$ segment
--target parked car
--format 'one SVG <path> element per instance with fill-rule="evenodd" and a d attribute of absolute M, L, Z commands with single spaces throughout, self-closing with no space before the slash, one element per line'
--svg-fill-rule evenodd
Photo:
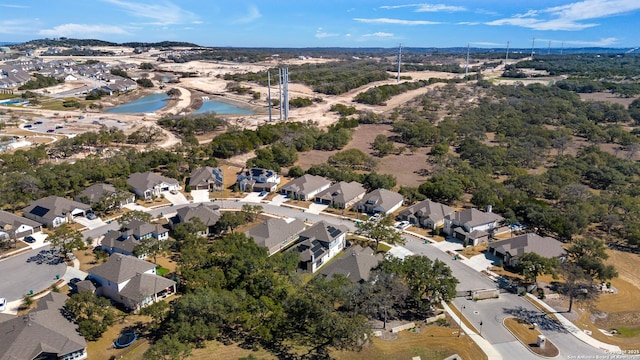
<path fill-rule="evenodd" d="M 26 129 L 29 129 L 33 127 L 33 125 L 31 124 L 28 124 L 24 125 L 25 130 Z"/>
<path fill-rule="evenodd" d="M 263 191 L 259 193 L 259 196 L 262 197 L 267 195 L 269 193 L 265 191 Z"/>
<path fill-rule="evenodd" d="M 41 121 L 37 121 L 33 123 L 36 125 L 40 125 L 44 123 Z"/>
<path fill-rule="evenodd" d="M 56 131 L 53 129 L 49 129 L 48 128 L 47 133 L 52 133 Z"/>
<path fill-rule="evenodd" d="M 30 243 L 35 243 L 36 241 L 36 239 L 32 236 L 26 236 L 24 239 L 25 242 Z"/>
<path fill-rule="evenodd" d="M 87 213 L 86 216 L 87 219 L 92 220 L 96 219 L 97 217 L 98 216 L 94 213 Z"/>
<path fill-rule="evenodd" d="M 396 228 L 400 230 L 404 230 L 410 226 L 411 225 L 409 221 L 399 221 L 394 224 Z"/>
<path fill-rule="evenodd" d="M 57 129 L 61 129 L 64 127 L 62 125 L 58 125 L 54 128 Z"/>
<path fill-rule="evenodd" d="M 379 221 L 382 217 L 383 216 L 379 213 L 377 213 L 375 214 L 369 218 L 369 221 L 375 222 Z"/>
<path fill-rule="evenodd" d="M 0 298 L 0 312 L 4 311 L 6 309 L 6 305 L 7 303 L 6 298 Z"/>

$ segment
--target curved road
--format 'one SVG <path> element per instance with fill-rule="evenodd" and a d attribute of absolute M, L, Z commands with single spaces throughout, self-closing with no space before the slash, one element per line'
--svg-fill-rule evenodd
<path fill-rule="evenodd" d="M 21 299 L 32 290 L 36 293 L 49 287 L 56 282 L 55 275 L 63 276 L 67 270 L 67 266 L 63 263 L 55 265 L 41 264 L 34 262 L 27 262 L 28 258 L 36 255 L 44 250 L 49 250 L 50 246 L 48 245 L 43 247 L 20 254 L 0 261 L 0 297 L 5 297 L 9 302 Z"/>

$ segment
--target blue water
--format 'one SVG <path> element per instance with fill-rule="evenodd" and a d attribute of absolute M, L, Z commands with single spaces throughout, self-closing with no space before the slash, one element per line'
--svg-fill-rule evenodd
<path fill-rule="evenodd" d="M 161 109 L 167 105 L 166 100 L 170 98 L 165 94 L 151 94 L 130 102 L 108 109 L 104 112 L 109 113 L 151 113 Z"/>
<path fill-rule="evenodd" d="M 28 102 L 22 99 L 8 99 L 10 100 L 6 100 L 0 101 L 0 104 L 5 105 L 17 105 L 26 103 Z"/>
<path fill-rule="evenodd" d="M 217 114 L 254 114 L 254 112 L 250 110 L 240 108 L 230 104 L 222 102 L 216 101 L 211 101 L 207 100 L 209 101 L 204 101 L 202 106 L 195 112 L 196 114 L 209 113 L 213 112 Z"/>

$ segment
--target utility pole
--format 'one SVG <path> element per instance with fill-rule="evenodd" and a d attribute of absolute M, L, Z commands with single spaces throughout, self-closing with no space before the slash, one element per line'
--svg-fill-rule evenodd
<path fill-rule="evenodd" d="M 272 120 L 272 111 L 271 94 L 271 90 L 270 72 L 269 69 L 267 73 L 268 75 L 268 92 L 267 97 L 269 113 L 269 122 L 273 121 Z"/>
<path fill-rule="evenodd" d="M 282 68 L 278 68 L 279 74 L 279 120 L 282 120 L 282 114 L 283 110 L 282 105 L 283 107 L 282 94 L 282 80 L 283 82 L 282 75 Z"/>
<path fill-rule="evenodd" d="M 531 58 L 531 60 L 533 60 L 534 54 L 535 38 L 535 36 L 532 40 Z"/>
<path fill-rule="evenodd" d="M 397 77 L 397 83 L 401 82 L 400 81 L 401 63 L 401 58 L 402 54 L 401 52 L 402 48 L 402 44 L 399 44 L 399 48 L 397 62 L 398 62 Z"/>
<path fill-rule="evenodd" d="M 551 43 L 551 39 L 548 44 L 548 50 L 547 54 L 549 55 L 550 53 Z"/>
<path fill-rule="evenodd" d="M 469 64 L 469 57 L 470 45 L 468 44 L 466 57 L 465 74 L 465 78 L 466 78 L 468 74 Z"/>
<path fill-rule="evenodd" d="M 507 41 L 506 51 L 505 60 L 505 67 L 507 66 L 508 62 L 509 45 L 509 41 Z"/>

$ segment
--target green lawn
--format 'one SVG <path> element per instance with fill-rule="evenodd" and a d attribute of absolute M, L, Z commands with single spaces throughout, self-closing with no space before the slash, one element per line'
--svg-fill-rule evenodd
<path fill-rule="evenodd" d="M 163 276 L 169 273 L 170 271 L 169 269 L 159 266 L 156 269 L 156 274 L 162 276 Z"/>

